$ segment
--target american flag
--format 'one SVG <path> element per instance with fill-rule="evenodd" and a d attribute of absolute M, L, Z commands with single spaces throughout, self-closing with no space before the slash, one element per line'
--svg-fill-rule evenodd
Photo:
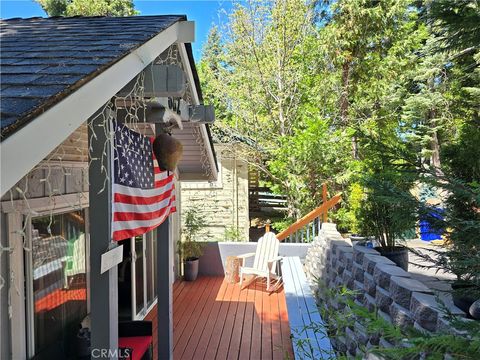
<path fill-rule="evenodd" d="M 159 226 L 175 210 L 174 176 L 171 172 L 163 171 L 159 168 L 152 151 L 152 139 L 129 129 L 127 126 L 114 122 L 113 125 L 115 133 L 113 151 L 114 162 L 113 167 L 113 207 L 112 211 L 113 217 L 112 232 L 113 240 L 117 241 L 143 234 Z"/>

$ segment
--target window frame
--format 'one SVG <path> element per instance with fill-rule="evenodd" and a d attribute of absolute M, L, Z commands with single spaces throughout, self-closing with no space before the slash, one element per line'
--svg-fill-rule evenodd
<path fill-rule="evenodd" d="M 23 216 L 26 231 L 25 244 L 27 249 L 32 249 L 32 220 L 36 218 L 47 216 L 53 216 L 65 214 L 76 211 L 83 211 L 85 223 L 85 254 L 87 307 L 87 314 L 91 313 L 90 312 L 90 263 L 88 260 L 90 256 L 90 244 L 89 221 L 89 207 L 81 207 L 79 208 L 63 208 L 37 212 L 35 216 L 29 215 Z M 35 346 L 34 309 L 33 286 L 33 264 L 32 251 L 28 251 L 22 248 L 24 260 L 24 269 L 25 299 L 24 304 L 25 308 L 26 336 L 26 348 L 27 358 L 31 358 L 35 356 Z"/>
<path fill-rule="evenodd" d="M 143 306 L 139 312 L 136 311 L 137 307 L 136 294 L 137 277 L 136 276 L 136 262 L 138 258 L 135 246 L 135 237 L 130 238 L 130 251 L 132 260 L 130 265 L 131 267 L 131 295 L 132 313 L 131 311 L 132 320 L 143 320 L 158 302 L 158 293 L 154 295 L 153 299 L 150 303 L 148 302 L 147 285 L 148 278 L 147 274 L 148 268 L 147 270 L 146 252 L 149 242 L 153 244 L 153 239 L 154 231 L 152 230 L 142 235 L 143 242 L 142 240 L 143 278 Z M 153 259 L 150 270 L 152 273 L 151 281 L 152 279 L 152 289 L 154 289 L 155 282 L 157 278 L 157 275 L 154 270 L 155 268 L 155 261 L 158 259 Z"/>

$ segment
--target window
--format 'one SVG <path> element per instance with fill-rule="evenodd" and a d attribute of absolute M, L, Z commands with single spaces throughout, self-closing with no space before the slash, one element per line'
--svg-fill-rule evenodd
<path fill-rule="evenodd" d="M 134 260 L 135 272 L 135 282 L 134 280 L 135 288 L 135 294 L 136 314 L 141 313 L 144 308 L 145 296 L 145 287 L 144 281 L 145 277 L 144 270 L 145 261 L 144 240 L 144 236 L 138 236 L 134 238 L 134 247 L 133 251 L 135 255 Z"/>
<path fill-rule="evenodd" d="M 147 296 L 146 300 L 147 302 L 147 306 L 149 306 L 153 303 L 157 296 L 156 283 L 157 255 L 157 239 L 156 230 L 155 230 L 148 234 L 147 233 L 146 248 L 146 292 Z"/>
<path fill-rule="evenodd" d="M 156 270 L 157 272 L 157 250 L 156 229 L 146 234 L 130 239 L 123 240 L 121 243 L 124 247 L 124 260 L 119 266 L 119 309 L 120 319 L 142 319 L 157 299 Z M 127 295 L 130 291 L 131 296 Z"/>
<path fill-rule="evenodd" d="M 31 252 L 26 252 L 27 291 L 33 296 L 27 296 L 27 310 L 29 314 L 29 327 L 33 333 L 33 341 L 30 345 L 29 353 L 37 359 L 70 358 L 75 354 L 74 346 L 79 324 L 87 313 L 87 287 L 86 264 L 85 218 L 83 210 L 63 214 L 43 216 L 31 219 Z"/>

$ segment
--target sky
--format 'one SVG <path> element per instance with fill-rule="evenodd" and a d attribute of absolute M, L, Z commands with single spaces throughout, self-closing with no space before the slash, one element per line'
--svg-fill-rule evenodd
<path fill-rule="evenodd" d="M 207 38 L 210 27 L 214 24 L 220 25 L 225 22 L 226 15 L 232 8 L 232 1 L 208 0 L 196 0 L 190 1 L 178 0 L 174 1 L 158 0 L 150 0 L 134 1 L 136 10 L 140 11 L 140 15 L 182 14 L 186 14 L 189 20 L 195 21 L 196 33 L 196 41 L 192 44 L 196 62 L 200 59 L 202 46 Z M 6 19 L 16 17 L 45 17 L 46 15 L 38 3 L 32 0 L 0 0 L 0 15 L 2 19 Z"/>

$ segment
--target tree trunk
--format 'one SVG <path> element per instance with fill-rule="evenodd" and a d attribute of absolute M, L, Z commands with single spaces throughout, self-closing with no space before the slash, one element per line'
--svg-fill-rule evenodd
<path fill-rule="evenodd" d="M 436 172 L 441 170 L 440 169 L 441 165 L 440 154 L 440 146 L 438 138 L 438 135 L 436 130 L 434 130 L 432 136 L 431 149 L 432 151 L 431 162 Z"/>
<path fill-rule="evenodd" d="M 431 149 L 432 153 L 431 158 L 431 165 L 436 173 L 441 174 L 440 146 L 437 130 L 435 128 L 432 128 L 432 132 Z M 435 118 L 436 114 L 436 109 L 431 109 L 428 114 L 429 126 L 434 127 L 434 125 L 432 126 L 432 120 Z"/>
<path fill-rule="evenodd" d="M 347 127 L 349 124 L 348 118 L 349 102 L 349 86 L 350 78 L 351 62 L 347 59 L 342 66 L 342 92 L 340 96 L 340 112 L 341 122 L 344 127 Z M 358 140 L 356 136 L 353 136 L 351 140 L 352 144 L 352 155 L 353 159 L 358 159 Z"/>
<path fill-rule="evenodd" d="M 348 126 L 348 120 L 349 98 L 348 100 L 349 95 L 349 91 L 350 69 L 350 61 L 345 61 L 342 67 L 342 92 L 340 96 L 340 113 L 341 121 L 343 126 Z"/>

